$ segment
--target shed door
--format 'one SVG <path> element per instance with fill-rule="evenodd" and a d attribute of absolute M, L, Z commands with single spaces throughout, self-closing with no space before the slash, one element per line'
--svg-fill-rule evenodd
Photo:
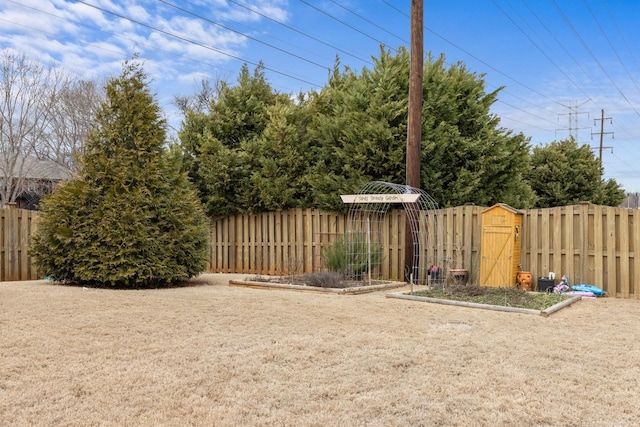
<path fill-rule="evenodd" d="M 482 259 L 480 283 L 483 286 L 510 286 L 515 279 L 511 277 L 513 261 L 513 227 L 509 226 L 488 226 L 484 228 L 482 255 Z"/>

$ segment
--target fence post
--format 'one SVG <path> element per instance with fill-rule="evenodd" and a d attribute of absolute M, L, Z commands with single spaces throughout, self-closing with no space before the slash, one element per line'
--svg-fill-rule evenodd
<path fill-rule="evenodd" d="M 18 222 L 17 218 L 18 210 L 16 203 L 12 202 L 7 204 L 7 208 L 5 210 L 5 229 L 4 235 L 5 239 L 4 243 L 5 251 L 5 264 L 4 268 L 5 274 L 5 280 L 10 281 L 14 281 L 19 280 L 18 267 L 18 259 L 17 255 L 18 249 Z"/>
<path fill-rule="evenodd" d="M 7 224 L 8 220 L 7 215 L 9 210 L 0 206 L 0 266 L 0 281 L 4 281 L 7 280 L 5 276 L 7 268 L 7 256 L 8 250 L 6 246 L 7 245 L 6 238 L 6 233 L 8 229 L 8 225 Z"/>

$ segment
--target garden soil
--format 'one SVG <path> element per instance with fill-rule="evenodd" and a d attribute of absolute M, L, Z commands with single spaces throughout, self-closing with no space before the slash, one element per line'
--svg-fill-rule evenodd
<path fill-rule="evenodd" d="M 353 296 L 229 287 L 228 280 L 245 278 L 241 275 L 205 274 L 184 287 L 156 290 L 115 290 L 60 286 L 46 282 L 0 282 L 0 423 L 4 426 L 581 426 L 640 426 L 640 301 L 608 298 L 583 300 L 548 317 L 440 305 L 385 297 L 385 291 Z"/>

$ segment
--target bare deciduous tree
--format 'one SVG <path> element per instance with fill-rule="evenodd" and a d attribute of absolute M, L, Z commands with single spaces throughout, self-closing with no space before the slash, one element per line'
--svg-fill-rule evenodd
<path fill-rule="evenodd" d="M 56 97 L 61 81 L 61 74 L 55 69 L 28 60 L 25 55 L 19 55 L 10 50 L 5 50 L 0 57 L 0 207 L 15 201 L 25 187 L 25 182 L 32 164 L 28 159 L 32 156 L 38 144 L 43 138 L 49 125 Z"/>
<path fill-rule="evenodd" d="M 46 136 L 38 147 L 36 155 L 40 158 L 51 160 L 72 171 L 76 171 L 78 167 L 78 156 L 83 154 L 85 144 L 89 134 L 95 128 L 95 119 L 97 110 L 104 100 L 104 92 L 100 89 L 95 81 L 75 80 L 67 78 L 63 83 L 58 91 Z"/>
<path fill-rule="evenodd" d="M 93 81 L 75 80 L 59 68 L 43 65 L 11 50 L 0 52 L 0 207 L 15 201 L 26 192 L 47 191 L 51 186 L 51 182 L 41 188 L 37 185 L 37 181 L 56 181 L 77 168 L 77 157 L 82 151 L 87 137 L 93 126 L 96 110 L 105 97 Z"/>
<path fill-rule="evenodd" d="M 217 80 L 212 84 L 210 80 L 206 79 L 202 79 L 196 93 L 189 95 L 174 95 L 173 103 L 185 117 L 189 111 L 196 112 L 205 112 L 209 111 L 211 102 L 221 90 L 222 80 Z"/>

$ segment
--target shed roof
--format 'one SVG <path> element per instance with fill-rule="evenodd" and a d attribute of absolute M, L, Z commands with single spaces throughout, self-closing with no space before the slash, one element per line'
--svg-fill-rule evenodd
<path fill-rule="evenodd" d="M 504 203 L 498 203 L 486 209 L 481 213 L 483 214 L 491 210 L 498 209 L 503 209 L 509 211 L 514 214 L 521 215 L 524 213 Z"/>

